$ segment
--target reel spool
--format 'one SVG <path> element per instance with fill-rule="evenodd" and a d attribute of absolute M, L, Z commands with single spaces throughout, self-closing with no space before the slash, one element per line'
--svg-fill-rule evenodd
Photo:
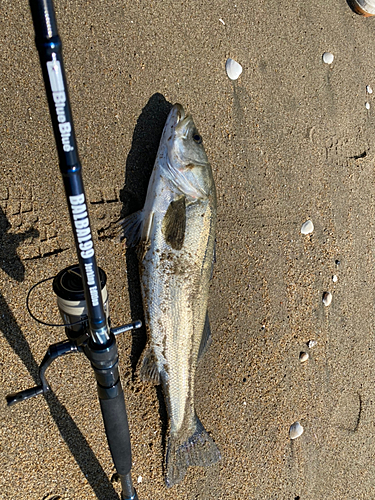
<path fill-rule="evenodd" d="M 78 345 L 83 344 L 90 336 L 87 311 L 82 278 L 79 265 L 75 264 L 64 269 L 57 274 L 53 281 L 53 290 L 57 297 L 57 303 L 61 316 L 66 327 L 66 333 L 69 339 L 73 341 Z M 98 267 L 101 286 L 101 290 L 104 308 L 108 325 L 110 325 L 108 295 L 106 285 L 107 277 L 102 268 Z"/>

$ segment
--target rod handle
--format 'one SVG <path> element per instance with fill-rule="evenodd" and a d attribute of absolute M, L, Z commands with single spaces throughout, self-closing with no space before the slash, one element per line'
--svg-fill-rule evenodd
<path fill-rule="evenodd" d="M 100 403 L 105 429 L 110 450 L 117 472 L 122 476 L 130 473 L 132 463 L 131 460 L 131 450 L 129 430 L 124 398 L 124 395 L 122 391 L 114 398 L 108 399 L 100 399 Z"/>
<path fill-rule="evenodd" d="M 36 396 L 44 393 L 44 390 L 42 385 L 40 385 L 35 387 L 21 391 L 17 393 L 13 393 L 6 396 L 7 405 L 12 406 L 17 403 L 21 402 Z"/>

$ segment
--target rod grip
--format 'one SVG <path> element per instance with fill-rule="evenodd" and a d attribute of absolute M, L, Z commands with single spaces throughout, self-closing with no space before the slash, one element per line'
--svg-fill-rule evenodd
<path fill-rule="evenodd" d="M 131 452 L 130 436 L 123 391 L 121 391 L 115 398 L 109 399 L 100 399 L 100 404 L 104 422 L 105 429 L 109 446 L 113 461 L 117 471 L 121 475 L 125 475 L 130 473 L 132 463 Z"/>
<path fill-rule="evenodd" d="M 43 394 L 44 390 L 42 385 L 21 391 L 17 393 L 13 393 L 6 396 L 7 405 L 9 406 L 13 406 L 15 404 L 26 400 L 41 394 Z"/>

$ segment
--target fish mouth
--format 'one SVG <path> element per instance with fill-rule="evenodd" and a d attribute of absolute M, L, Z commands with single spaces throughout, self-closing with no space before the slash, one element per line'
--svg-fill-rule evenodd
<path fill-rule="evenodd" d="M 170 111 L 165 124 L 163 138 L 161 142 L 173 143 L 176 137 L 187 138 L 190 128 L 195 125 L 190 114 L 186 113 L 182 105 L 176 102 Z"/>
<path fill-rule="evenodd" d="M 184 108 L 179 104 L 175 104 L 174 108 L 172 108 L 172 112 L 175 108 L 176 118 L 176 125 L 175 130 L 180 138 L 187 138 L 190 128 L 194 127 L 194 123 L 190 113 L 185 113 Z"/>
<path fill-rule="evenodd" d="M 173 106 L 172 111 L 172 112 L 175 111 L 177 124 L 181 122 L 185 119 L 186 115 L 183 106 L 177 103 Z"/>
<path fill-rule="evenodd" d="M 170 111 L 166 120 L 161 141 L 161 144 L 166 142 L 169 143 L 174 141 L 177 128 L 180 128 L 181 124 L 183 124 L 188 115 L 186 114 L 182 105 L 176 103 Z"/>
<path fill-rule="evenodd" d="M 170 111 L 166 121 L 166 128 L 171 130 L 176 128 L 181 122 L 183 122 L 186 117 L 186 114 L 182 105 L 181 105 L 177 103 L 174 105 Z"/>

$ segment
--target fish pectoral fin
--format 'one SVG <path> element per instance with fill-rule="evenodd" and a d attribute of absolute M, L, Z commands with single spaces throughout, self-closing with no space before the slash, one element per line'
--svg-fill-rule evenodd
<path fill-rule="evenodd" d="M 141 240 L 143 220 L 143 209 L 133 213 L 122 219 L 118 222 L 118 226 L 120 226 L 118 233 L 119 240 L 126 239 L 126 246 L 129 248 L 137 246 Z"/>
<path fill-rule="evenodd" d="M 209 321 L 208 312 L 207 312 L 201 341 L 199 350 L 198 355 L 198 363 L 207 351 L 212 341 L 212 337 L 210 325 Z"/>
<path fill-rule="evenodd" d="M 176 200 L 171 201 L 163 219 L 162 226 L 162 231 L 166 243 L 176 250 L 181 250 L 184 242 L 186 226 L 186 200 L 185 196 L 182 196 Z"/>
<path fill-rule="evenodd" d="M 212 438 L 205 429 L 197 416 L 196 417 L 195 431 L 186 439 L 170 435 L 168 442 L 165 463 L 165 472 L 166 470 L 165 480 L 167 487 L 171 487 L 176 484 L 182 481 L 189 466 L 203 466 L 207 467 L 217 462 L 221 459 L 220 451 Z"/>
<path fill-rule="evenodd" d="M 156 357 L 151 347 L 145 353 L 142 360 L 139 375 L 142 381 L 147 382 L 151 382 L 155 385 L 160 385 L 161 381 L 160 372 L 157 365 Z"/>

